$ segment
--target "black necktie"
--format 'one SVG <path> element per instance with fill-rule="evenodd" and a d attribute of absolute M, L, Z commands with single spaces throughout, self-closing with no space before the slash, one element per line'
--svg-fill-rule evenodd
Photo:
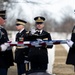
<path fill-rule="evenodd" d="M 36 34 L 40 35 L 40 31 L 37 31 Z"/>

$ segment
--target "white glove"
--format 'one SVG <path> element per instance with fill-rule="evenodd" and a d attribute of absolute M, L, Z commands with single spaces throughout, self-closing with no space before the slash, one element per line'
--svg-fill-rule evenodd
<path fill-rule="evenodd" d="M 36 47 L 40 47 L 42 45 L 39 45 L 39 42 L 32 42 L 31 45 Z"/>
<path fill-rule="evenodd" d="M 37 39 L 37 41 L 44 41 L 41 39 Z"/>
<path fill-rule="evenodd" d="M 11 45 L 8 43 L 3 43 L 8 47 Z"/>
<path fill-rule="evenodd" d="M 31 34 L 34 34 L 36 32 L 35 29 L 31 29 Z"/>
<path fill-rule="evenodd" d="M 25 60 L 24 63 L 29 63 L 29 61 Z"/>
<path fill-rule="evenodd" d="M 5 43 L 1 45 L 1 51 L 6 51 L 6 49 L 11 45 L 9 43 Z"/>
<path fill-rule="evenodd" d="M 73 47 L 72 46 L 74 42 L 70 40 L 68 40 L 66 41 L 69 47 Z"/>
<path fill-rule="evenodd" d="M 54 44 L 53 43 L 52 41 L 51 41 L 45 43 L 49 46 Z"/>

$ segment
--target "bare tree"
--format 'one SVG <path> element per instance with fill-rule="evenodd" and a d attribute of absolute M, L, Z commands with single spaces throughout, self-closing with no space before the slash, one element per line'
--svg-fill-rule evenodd
<path fill-rule="evenodd" d="M 74 19 L 72 17 L 68 16 L 69 17 L 66 17 L 60 27 L 61 30 L 59 31 L 63 32 L 67 32 L 67 33 L 71 32 L 73 27 L 75 23 Z"/>

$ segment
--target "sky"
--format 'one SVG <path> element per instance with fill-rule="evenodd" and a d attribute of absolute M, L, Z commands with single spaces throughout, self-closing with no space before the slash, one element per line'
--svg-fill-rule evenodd
<path fill-rule="evenodd" d="M 75 18 L 74 10 L 75 8 L 75 3 L 74 5 L 75 1 L 75 0 L 10 0 L 10 3 L 8 3 L 7 8 L 7 15 L 8 21 L 10 18 L 10 22 L 9 23 L 13 22 L 16 18 L 24 19 L 25 20 L 31 23 L 35 22 L 34 21 L 34 17 L 39 16 L 43 16 L 47 18 L 45 19 L 54 19 L 58 22 L 62 22 L 64 17 L 66 16 L 70 16 L 74 18 Z"/>

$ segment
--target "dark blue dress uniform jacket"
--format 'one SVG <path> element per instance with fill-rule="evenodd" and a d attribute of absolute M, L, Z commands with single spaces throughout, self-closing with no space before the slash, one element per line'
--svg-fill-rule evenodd
<path fill-rule="evenodd" d="M 0 53 L 0 68 L 7 68 L 13 65 L 13 59 L 12 48 L 10 46 L 7 50 L 2 52 L 1 50 Z M 2 27 L 0 27 L 0 45 L 5 43 L 5 42 L 9 41 L 6 30 Z M 9 49 L 9 50 L 8 51 L 8 49 Z"/>
<path fill-rule="evenodd" d="M 22 47 L 20 48 L 21 47 L 17 48 L 16 47 L 15 56 L 15 62 L 18 63 L 24 63 L 24 60 L 28 60 L 27 59 L 29 48 L 25 48 L 24 45 L 22 49 Z M 16 40 L 17 42 L 22 41 L 28 41 L 27 36 L 27 31 L 24 29 L 21 33 L 17 33 L 16 36 Z"/>
<path fill-rule="evenodd" d="M 37 47 L 39 48 L 35 47 L 31 47 L 33 48 L 30 48 L 28 56 L 30 62 L 38 63 L 42 62 L 40 63 L 48 63 L 48 56 L 47 47 Z M 37 35 L 37 32 L 35 32 L 35 34 L 30 36 L 30 40 L 33 41 L 37 39 L 47 40 L 51 40 L 51 37 L 49 33 L 43 30 L 42 33 Z M 48 48 L 52 48 L 53 45 L 52 45 Z"/>
<path fill-rule="evenodd" d="M 69 50 L 67 58 L 66 63 L 67 64 L 75 65 L 75 27 L 74 25 L 72 32 L 71 39 L 74 43 L 72 46 Z"/>

